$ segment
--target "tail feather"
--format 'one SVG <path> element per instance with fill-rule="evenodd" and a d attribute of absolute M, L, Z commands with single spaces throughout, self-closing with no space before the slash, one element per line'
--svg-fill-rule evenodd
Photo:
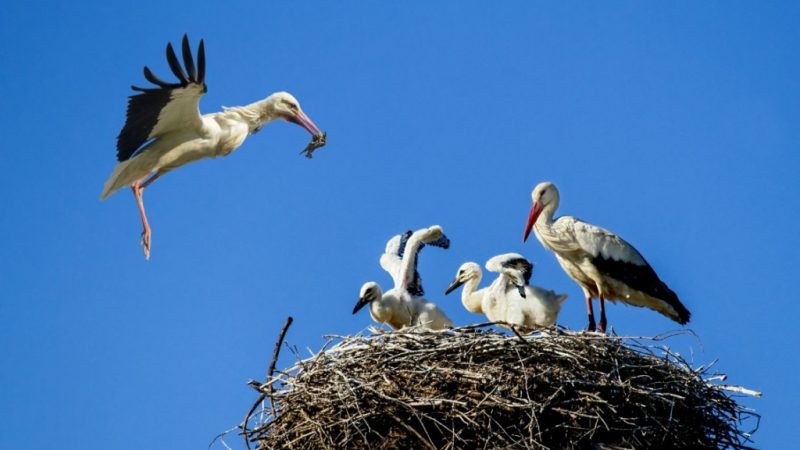
<path fill-rule="evenodd" d="M 655 290 L 654 293 L 658 294 L 652 296 L 661 302 L 663 302 L 662 310 L 673 320 L 682 325 L 688 324 L 691 314 L 687 308 L 682 303 L 675 292 L 670 289 L 667 285 L 659 280 L 659 285 L 655 286 Z"/>
<path fill-rule="evenodd" d="M 104 200 L 124 185 L 119 182 L 122 174 L 125 170 L 130 160 L 126 160 L 117 164 L 114 170 L 111 175 L 104 184 L 100 199 Z"/>
<path fill-rule="evenodd" d="M 104 184 L 100 199 L 104 200 L 121 188 L 130 185 L 136 181 L 141 179 L 150 173 L 150 171 L 140 169 L 141 164 L 134 164 L 137 160 L 138 155 L 135 157 L 118 163 L 111 175 Z"/>

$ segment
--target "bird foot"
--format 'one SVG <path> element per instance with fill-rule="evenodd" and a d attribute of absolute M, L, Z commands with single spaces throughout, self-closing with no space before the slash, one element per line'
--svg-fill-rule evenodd
<path fill-rule="evenodd" d="M 140 245 L 142 245 L 145 259 L 149 260 L 150 255 L 151 243 L 151 234 L 149 230 L 144 230 L 141 235 Z"/>
<path fill-rule="evenodd" d="M 598 325 L 598 327 L 597 331 L 601 333 L 605 333 L 607 324 L 606 321 L 602 320 L 601 320 Z"/>

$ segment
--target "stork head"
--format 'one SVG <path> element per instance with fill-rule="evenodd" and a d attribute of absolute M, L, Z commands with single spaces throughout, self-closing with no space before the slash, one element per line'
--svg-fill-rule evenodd
<path fill-rule="evenodd" d="M 471 262 L 467 262 L 460 266 L 454 279 L 445 291 L 445 295 L 450 293 L 470 280 L 477 280 L 479 283 L 482 276 L 481 268 L 477 263 Z"/>
<path fill-rule="evenodd" d="M 557 208 L 559 201 L 559 194 L 555 185 L 551 182 L 541 182 L 533 190 L 531 194 L 532 204 L 528 219 L 523 236 L 523 242 L 526 241 L 533 227 L 544 209 L 548 207 L 553 210 Z"/>
<path fill-rule="evenodd" d="M 285 120 L 296 124 L 302 127 L 313 136 L 317 136 L 323 134 L 320 130 L 302 110 L 296 98 L 287 92 L 277 92 L 268 97 L 267 102 L 272 108 L 272 113 Z"/>
<path fill-rule="evenodd" d="M 373 282 L 366 282 L 361 288 L 359 297 L 358 301 L 353 310 L 353 314 L 355 314 L 366 305 L 374 301 L 378 300 L 382 298 L 382 291 L 380 287 L 377 283 Z"/>

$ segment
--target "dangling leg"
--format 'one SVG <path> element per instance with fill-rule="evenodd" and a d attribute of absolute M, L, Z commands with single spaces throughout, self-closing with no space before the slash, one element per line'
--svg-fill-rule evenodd
<path fill-rule="evenodd" d="M 606 331 L 606 327 L 607 323 L 604 304 L 604 299 L 603 295 L 601 291 L 598 297 L 600 306 L 600 318 L 598 330 L 603 333 L 607 332 Z"/>
<path fill-rule="evenodd" d="M 146 177 L 144 177 L 131 185 L 132 190 L 136 200 L 143 226 L 142 238 L 140 242 L 143 248 L 145 259 L 149 260 L 151 244 L 151 230 L 146 215 L 143 203 L 143 190 L 160 176 L 162 172 L 158 171 L 146 181 L 142 182 Z"/>
<path fill-rule="evenodd" d="M 588 316 L 589 321 L 587 331 L 596 331 L 596 326 L 591 299 L 591 293 L 585 290 L 586 304 Z"/>

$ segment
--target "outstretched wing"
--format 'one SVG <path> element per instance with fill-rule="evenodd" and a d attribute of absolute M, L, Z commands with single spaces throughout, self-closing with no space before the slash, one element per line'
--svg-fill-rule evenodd
<path fill-rule="evenodd" d="M 381 255 L 380 260 L 380 264 L 383 269 L 390 274 L 396 286 L 400 285 L 401 280 L 400 275 L 402 263 L 402 258 L 406 243 L 413 232 L 409 230 L 402 234 L 394 236 L 387 242 L 384 254 Z"/>
<path fill-rule="evenodd" d="M 205 82 L 205 60 L 204 41 L 200 41 L 197 54 L 197 66 L 195 67 L 187 35 L 183 35 L 182 44 L 182 55 L 186 73 L 169 42 L 166 48 L 167 61 L 172 72 L 178 78 L 178 82 L 172 83 L 161 80 L 145 65 L 144 70 L 144 77 L 157 87 L 145 88 L 132 86 L 132 90 L 140 92 L 129 97 L 125 124 L 119 134 L 117 140 L 117 159 L 121 162 L 129 159 L 144 147 L 147 142 L 177 129 L 201 129 L 203 125 L 199 110 L 199 100 L 207 90 Z"/>
<path fill-rule="evenodd" d="M 396 288 L 404 288 L 410 295 L 420 297 L 424 295 L 424 290 L 422 286 L 422 281 L 417 269 L 418 257 L 419 253 L 424 246 L 428 245 L 448 249 L 450 243 L 449 239 L 445 236 L 441 228 L 437 225 L 425 229 L 419 230 L 411 234 L 406 233 L 406 238 L 401 240 L 400 246 L 401 266 L 399 277 L 400 284 L 396 284 Z"/>

